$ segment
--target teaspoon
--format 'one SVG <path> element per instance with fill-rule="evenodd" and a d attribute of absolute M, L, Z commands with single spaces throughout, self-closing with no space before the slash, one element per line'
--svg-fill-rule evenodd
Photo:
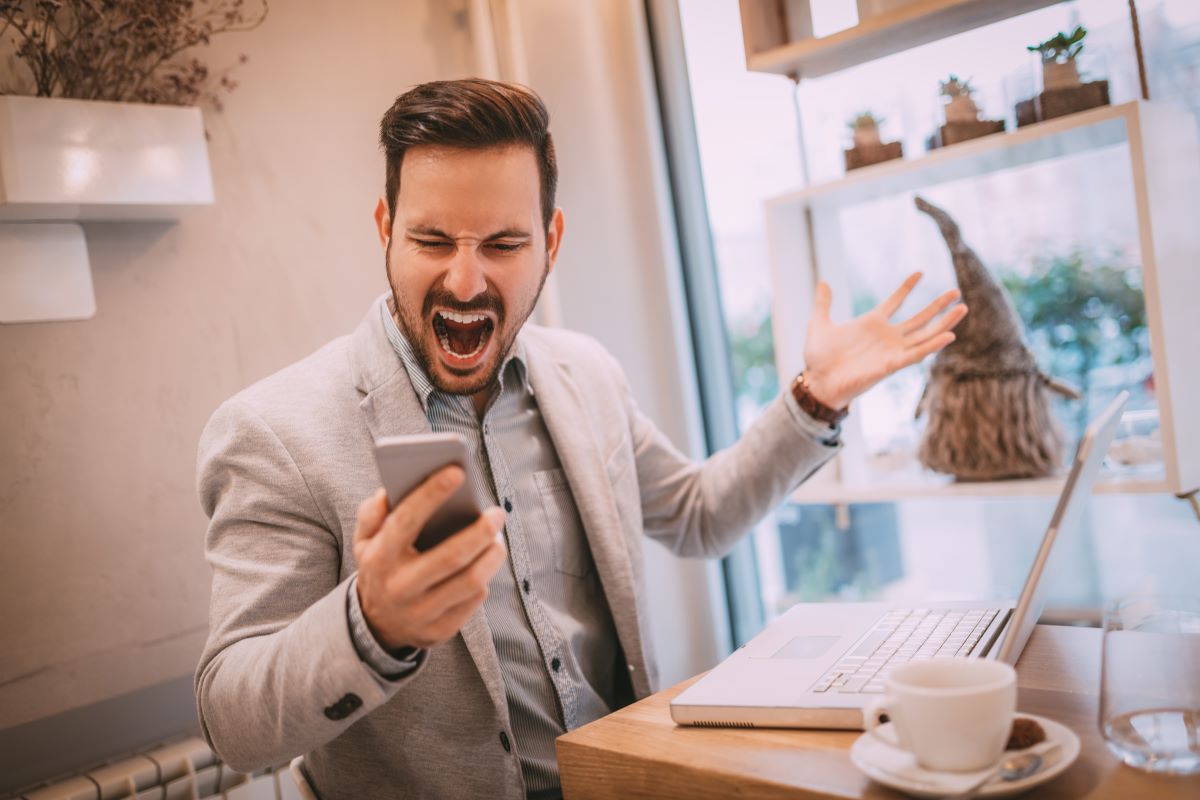
<path fill-rule="evenodd" d="M 1026 753 L 1008 757 L 977 783 L 960 793 L 952 796 L 947 800 L 967 800 L 972 797 L 987 784 L 998 778 L 1005 782 L 1020 780 L 1031 775 L 1041 768 L 1043 761 L 1042 755 L 1038 753 Z"/>

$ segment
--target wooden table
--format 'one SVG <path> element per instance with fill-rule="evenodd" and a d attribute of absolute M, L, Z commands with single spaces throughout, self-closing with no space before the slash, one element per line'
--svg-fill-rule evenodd
<path fill-rule="evenodd" d="M 570 800 L 653 798 L 895 798 L 904 796 L 870 780 L 851 764 L 848 751 L 858 732 L 772 729 L 739 730 L 677 727 L 670 718 L 668 702 L 693 681 L 695 677 L 558 738 L 557 751 L 565 797 Z M 1024 796 L 1030 798 L 1200 798 L 1200 775 L 1186 778 L 1146 774 L 1125 766 L 1106 749 L 1097 726 L 1101 633 L 1098 629 L 1038 626 L 1018 663 L 1019 709 L 1053 718 L 1072 728 L 1082 741 L 1082 754 L 1064 774 Z"/>

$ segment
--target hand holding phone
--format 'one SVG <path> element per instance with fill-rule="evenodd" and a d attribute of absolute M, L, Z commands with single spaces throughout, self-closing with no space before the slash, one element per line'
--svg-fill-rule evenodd
<path fill-rule="evenodd" d="M 376 639 L 389 651 L 405 647 L 428 648 L 451 639 L 486 599 L 489 581 L 504 562 L 506 553 L 502 535 L 504 511 L 496 507 L 472 513 L 464 527 L 453 531 L 433 519 L 461 519 L 441 513 L 465 486 L 465 475 L 461 466 L 451 463 L 421 478 L 393 504 L 388 503 L 388 491 L 382 488 L 360 505 L 352 547 L 358 566 L 357 593 L 364 616 Z M 417 542 L 427 529 L 438 531 L 439 540 L 419 551 Z"/>

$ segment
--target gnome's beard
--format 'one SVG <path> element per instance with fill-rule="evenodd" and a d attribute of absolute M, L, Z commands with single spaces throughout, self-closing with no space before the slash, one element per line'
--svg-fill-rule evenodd
<path fill-rule="evenodd" d="M 994 372 L 958 372 L 934 367 L 922 404 L 922 409 L 928 422 L 919 450 L 919 460 L 927 468 L 967 481 L 1041 477 L 1053 474 L 1060 466 L 1063 454 L 1063 437 L 1050 408 L 1043 377 L 1036 369 Z"/>

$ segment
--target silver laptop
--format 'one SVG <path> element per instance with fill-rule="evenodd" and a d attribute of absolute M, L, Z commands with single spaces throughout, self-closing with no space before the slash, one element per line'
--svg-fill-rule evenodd
<path fill-rule="evenodd" d="M 1045 606 L 1043 575 L 1057 539 L 1075 529 L 1129 395 L 1123 391 L 1088 427 L 1077 448 L 1074 461 L 1017 603 L 939 602 L 912 609 L 878 603 L 798 603 L 696 683 L 678 695 L 670 704 L 672 718 L 677 724 L 730 727 L 778 727 L 862 729 L 862 708 L 883 689 L 883 675 L 893 664 L 948 655 L 993 658 L 1015 664 Z"/>

